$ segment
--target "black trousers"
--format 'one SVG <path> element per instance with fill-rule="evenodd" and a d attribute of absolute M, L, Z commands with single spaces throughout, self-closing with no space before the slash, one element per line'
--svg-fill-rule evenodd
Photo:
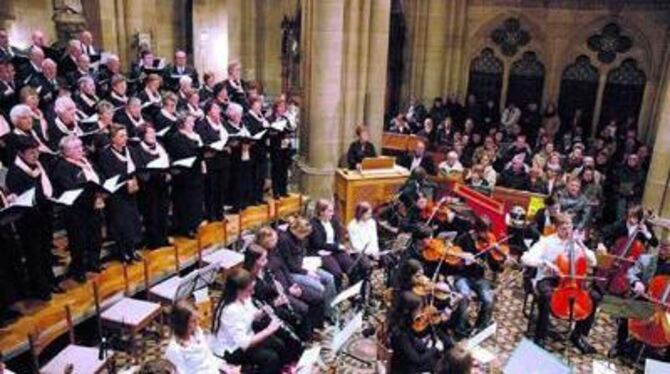
<path fill-rule="evenodd" d="M 287 184 L 288 186 L 288 173 L 291 163 L 291 156 L 280 150 L 271 152 L 271 174 L 273 194 L 275 198 L 288 195 Z"/>
<path fill-rule="evenodd" d="M 207 221 L 219 221 L 223 219 L 224 196 L 224 188 L 226 180 L 224 178 L 224 174 L 223 170 L 219 170 L 208 168 L 207 173 L 205 176 L 205 213 Z"/>
<path fill-rule="evenodd" d="M 231 354 L 227 353 L 224 358 L 228 362 L 234 365 L 255 366 L 254 373 L 272 374 L 281 373 L 283 366 L 297 359 L 296 354 L 300 354 L 299 351 L 295 352 L 291 351 L 294 345 L 287 339 L 281 337 L 280 331 L 267 338 L 258 344 L 245 350 L 238 349 Z"/>
<path fill-rule="evenodd" d="M 51 264 L 51 248 L 52 234 L 50 222 L 50 211 L 43 212 L 35 208 L 25 213 L 16 223 L 16 227 L 21 243 L 22 252 L 26 262 L 25 267 L 27 272 L 31 290 L 37 294 L 49 294 L 52 286 L 56 284 L 55 278 Z"/>
<path fill-rule="evenodd" d="M 550 303 L 553 291 L 558 284 L 558 279 L 554 278 L 547 278 L 538 282 L 536 286 L 538 299 L 537 298 L 538 308 L 538 320 L 535 335 L 537 339 L 543 339 L 547 336 L 550 316 Z M 603 296 L 599 291 L 594 288 L 589 291 L 591 297 L 594 305 L 593 312 L 585 320 L 579 321 L 575 324 L 575 328 L 572 334 L 576 336 L 588 336 L 591 328 L 595 320 L 595 311 Z"/>
<path fill-rule="evenodd" d="M 252 199 L 255 204 L 262 204 L 264 195 L 264 191 L 265 181 L 267 174 L 268 161 L 267 152 L 265 152 L 257 156 L 254 168 L 253 183 L 253 194 Z"/>
<path fill-rule="evenodd" d="M 169 244 L 168 239 L 168 221 L 170 201 L 169 196 L 169 185 L 166 183 L 148 183 L 140 187 L 139 197 L 138 201 L 143 223 L 145 229 L 144 236 L 144 242 L 148 249 L 155 249 Z"/>
<path fill-rule="evenodd" d="M 84 200 L 83 202 L 75 205 L 64 210 L 64 221 L 68 239 L 68 244 L 71 256 L 71 262 L 69 271 L 74 275 L 84 275 L 87 270 L 99 264 L 100 253 L 102 241 L 101 238 L 101 225 L 102 219 L 100 210 L 94 209 L 92 201 Z"/>

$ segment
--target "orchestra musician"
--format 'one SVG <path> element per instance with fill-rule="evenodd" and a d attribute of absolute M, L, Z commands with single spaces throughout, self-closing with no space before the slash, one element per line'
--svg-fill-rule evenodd
<path fill-rule="evenodd" d="M 659 242 L 649 224 L 645 218 L 644 208 L 640 205 L 634 205 L 627 209 L 626 218 L 603 228 L 599 245 L 602 249 L 612 248 L 616 240 L 621 238 L 628 237 L 634 232 L 636 232 L 636 239 L 640 241 L 645 247 L 656 247 Z"/>
<path fill-rule="evenodd" d="M 633 292 L 633 297 L 644 300 L 651 280 L 657 276 L 670 276 L 670 242 L 664 242 L 659 246 L 657 254 L 647 253 L 641 255 L 637 260 L 633 266 L 628 269 L 627 278 Z M 609 358 L 616 357 L 626 352 L 628 346 L 629 332 L 628 319 L 620 319 L 615 343 L 608 353 Z M 665 360 L 670 360 L 670 349 L 666 349 Z M 663 331 L 658 331 L 658 333 L 668 335 L 668 330 Z"/>
<path fill-rule="evenodd" d="M 376 157 L 377 154 L 374 145 L 370 141 L 370 136 L 368 128 L 362 124 L 356 127 L 355 133 L 358 139 L 350 144 L 347 154 L 347 162 L 349 170 L 354 170 L 359 168 L 363 159 L 371 157 Z"/>
<path fill-rule="evenodd" d="M 270 317 L 268 322 L 263 323 L 268 312 L 257 308 L 253 301 L 255 285 L 254 277 L 244 269 L 238 269 L 226 279 L 224 295 L 216 307 L 214 315 L 212 331 L 215 336 L 213 350 L 216 355 L 235 365 L 255 365 L 262 368 L 262 372 L 274 374 L 281 373 L 284 366 L 296 360 L 301 352 L 298 342 L 293 341 L 280 331 L 283 322 L 275 317 Z"/>
<path fill-rule="evenodd" d="M 538 317 L 535 335 L 535 342 L 542 346 L 547 345 L 547 335 L 549 331 L 550 303 L 554 290 L 558 284 L 561 275 L 556 260 L 563 255 L 568 256 L 571 245 L 579 257 L 585 257 L 588 267 L 596 266 L 596 257 L 594 252 L 580 244 L 574 244 L 572 217 L 562 212 L 554 216 L 557 233 L 543 237 L 525 253 L 521 256 L 521 261 L 525 266 L 537 268 L 537 274 L 534 280 L 534 284 L 538 297 Z M 584 354 L 591 354 L 597 351 L 586 340 L 595 319 L 595 307 L 603 297 L 596 289 L 590 289 L 589 295 L 594 305 L 589 316 L 585 319 L 577 322 L 569 340 Z"/>
<path fill-rule="evenodd" d="M 554 222 L 554 217 L 561 212 L 561 207 L 555 195 L 549 195 L 544 200 L 544 206 L 538 210 L 533 218 L 533 224 L 536 230 L 543 235 L 546 236 L 550 235 L 556 232 L 556 226 Z"/>

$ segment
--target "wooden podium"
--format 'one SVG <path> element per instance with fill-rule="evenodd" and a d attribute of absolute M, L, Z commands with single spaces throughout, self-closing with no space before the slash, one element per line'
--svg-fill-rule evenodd
<path fill-rule="evenodd" d="M 392 158 L 383 158 L 367 159 L 363 161 L 361 171 L 356 170 L 338 169 L 335 175 L 334 187 L 336 207 L 344 225 L 354 218 L 355 208 L 360 201 L 367 201 L 375 207 L 391 200 L 401 185 L 405 182 L 409 175 L 409 171 L 399 166 L 395 166 Z"/>

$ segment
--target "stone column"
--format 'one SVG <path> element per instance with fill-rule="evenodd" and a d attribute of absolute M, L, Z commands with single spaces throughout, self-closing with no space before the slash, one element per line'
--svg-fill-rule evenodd
<path fill-rule="evenodd" d="M 339 156 L 341 116 L 341 85 L 343 62 L 343 22 L 345 10 L 345 2 L 340 0 L 306 0 L 303 4 L 303 72 L 305 79 L 304 102 L 305 114 L 301 128 L 301 135 L 304 159 L 298 164 L 302 172 L 301 181 L 303 192 L 315 197 L 323 197 L 331 195 L 333 178 Z"/>
<path fill-rule="evenodd" d="M 314 197 L 332 197 L 333 174 L 353 138 L 353 128 L 364 121 L 371 126 L 371 131 L 378 146 L 382 128 L 385 92 L 385 80 L 388 49 L 388 31 L 390 19 L 390 0 L 308 0 L 303 3 L 302 54 L 302 67 L 304 87 L 303 102 L 304 113 L 301 129 L 301 159 L 299 163 L 303 191 Z"/>
<path fill-rule="evenodd" d="M 670 186 L 668 186 L 668 178 L 670 171 L 670 50 L 668 50 L 665 57 L 665 61 L 662 83 L 662 89 L 659 90 L 658 98 L 659 102 L 656 120 L 655 140 L 653 146 L 653 153 L 649 171 L 647 177 L 643 199 L 644 206 L 649 208 L 658 214 L 659 217 L 670 218 Z M 666 237 L 670 237 L 669 233 L 666 229 L 664 233 Z"/>
<path fill-rule="evenodd" d="M 229 21 L 227 9 L 225 1 L 217 0 L 193 0 L 193 33 L 194 63 L 199 72 L 203 73 L 210 70 L 216 74 L 217 79 L 223 79 L 226 75 L 226 70 L 228 58 L 228 27 Z"/>

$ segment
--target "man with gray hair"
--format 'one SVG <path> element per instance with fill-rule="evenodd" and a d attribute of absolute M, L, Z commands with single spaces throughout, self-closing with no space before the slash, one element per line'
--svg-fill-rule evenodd
<path fill-rule="evenodd" d="M 112 78 L 118 75 L 122 77 L 121 64 L 118 56 L 114 54 L 106 55 L 106 58 L 102 60 L 95 77 L 98 95 L 104 98 L 110 96 L 112 89 Z"/>
<path fill-rule="evenodd" d="M 46 58 L 42 63 L 42 72 L 34 75 L 31 79 L 29 83 L 30 86 L 35 89 L 40 98 L 40 109 L 45 112 L 48 112 L 58 96 L 59 90 L 59 85 L 57 79 L 57 64 L 51 59 Z"/>
<path fill-rule="evenodd" d="M 92 76 L 94 72 L 91 66 L 91 62 L 89 56 L 85 54 L 81 54 L 77 59 L 77 65 L 75 70 L 71 72 L 67 75 L 68 84 L 73 90 L 77 87 L 79 79 L 85 76 Z"/>
<path fill-rule="evenodd" d="M 56 115 L 49 125 L 48 132 L 50 147 L 53 149 L 60 146 L 61 139 L 67 136 L 78 136 L 83 133 L 78 124 L 76 115 L 77 109 L 75 102 L 68 96 L 61 96 L 54 102 L 54 109 Z"/>
<path fill-rule="evenodd" d="M 30 81 L 34 75 L 42 72 L 42 62 L 44 61 L 45 57 L 44 51 L 40 48 L 35 47 L 30 50 L 29 59 L 29 63 L 23 65 L 23 66 L 18 77 L 18 81 L 21 86 L 27 85 Z"/>
<path fill-rule="evenodd" d="M 63 57 L 58 65 L 59 69 L 59 76 L 69 76 L 73 72 L 77 70 L 78 66 L 78 58 L 82 55 L 82 51 L 81 42 L 76 39 L 71 39 L 68 43 L 66 55 Z"/>

